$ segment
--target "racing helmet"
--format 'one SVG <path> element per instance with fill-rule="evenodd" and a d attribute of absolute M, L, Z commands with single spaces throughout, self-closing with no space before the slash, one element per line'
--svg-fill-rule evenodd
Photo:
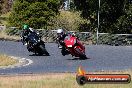
<path fill-rule="evenodd" d="M 57 32 L 57 34 L 64 34 L 64 30 L 62 29 L 58 29 Z"/>
<path fill-rule="evenodd" d="M 24 24 L 23 27 L 24 30 L 28 30 L 29 28 L 30 27 L 26 24 Z"/>

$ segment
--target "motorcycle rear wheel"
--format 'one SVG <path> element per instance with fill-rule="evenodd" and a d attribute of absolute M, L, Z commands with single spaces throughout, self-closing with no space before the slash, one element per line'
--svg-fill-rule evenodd
<path fill-rule="evenodd" d="M 79 58 L 83 60 L 87 59 L 87 56 L 83 54 L 83 55 L 78 56 L 81 57 Z"/>
<path fill-rule="evenodd" d="M 41 50 L 39 52 L 40 55 L 46 54 L 44 55 L 49 56 L 49 54 L 45 48 L 45 45 L 41 45 L 39 47 Z"/>

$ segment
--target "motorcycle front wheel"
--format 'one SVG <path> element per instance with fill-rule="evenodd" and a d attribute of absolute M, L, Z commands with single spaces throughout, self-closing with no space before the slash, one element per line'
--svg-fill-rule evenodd
<path fill-rule="evenodd" d="M 74 52 L 77 52 L 79 54 L 79 58 L 82 59 L 87 59 L 87 55 L 86 57 L 85 52 L 83 52 L 78 48 L 74 49 L 77 51 Z"/>

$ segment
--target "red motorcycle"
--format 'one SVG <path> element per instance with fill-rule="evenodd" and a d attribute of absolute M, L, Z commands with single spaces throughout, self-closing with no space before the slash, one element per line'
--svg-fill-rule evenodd
<path fill-rule="evenodd" d="M 85 47 L 78 39 L 78 38 L 72 35 L 67 35 L 69 36 L 66 36 L 64 40 L 65 46 L 68 51 L 72 56 L 79 57 L 81 59 L 86 59 L 87 57 L 85 54 Z"/>

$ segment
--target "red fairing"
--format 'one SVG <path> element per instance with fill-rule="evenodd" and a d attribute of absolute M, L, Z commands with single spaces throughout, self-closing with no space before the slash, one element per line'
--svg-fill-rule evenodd
<path fill-rule="evenodd" d="M 76 38 L 77 37 L 73 37 L 69 35 L 69 36 L 66 37 L 64 41 L 67 47 L 67 45 L 74 45 L 74 41 Z"/>
<path fill-rule="evenodd" d="M 77 37 L 70 35 L 66 37 L 64 41 L 67 49 L 70 51 L 71 55 L 76 56 L 74 57 L 79 57 L 81 54 L 85 54 L 85 48 L 81 42 L 77 39 Z"/>

